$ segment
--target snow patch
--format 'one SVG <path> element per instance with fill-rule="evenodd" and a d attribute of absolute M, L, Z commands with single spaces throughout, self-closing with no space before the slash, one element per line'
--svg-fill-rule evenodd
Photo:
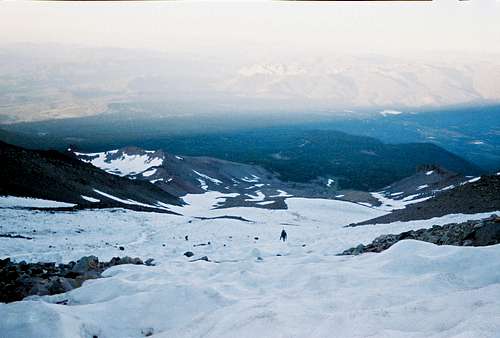
<path fill-rule="evenodd" d="M 278 195 L 273 195 L 269 196 L 272 198 L 279 197 L 293 197 L 293 195 L 288 194 L 286 191 L 278 189 L 279 190 L 275 190 L 278 192 Z"/>
<path fill-rule="evenodd" d="M 157 169 L 153 168 L 154 169 L 150 169 L 142 173 L 143 178 L 144 177 L 148 177 L 154 175 L 157 171 Z"/>
<path fill-rule="evenodd" d="M 412 200 L 421 195 L 419 194 L 414 194 L 407 196 L 402 199 L 403 202 L 404 200 L 404 202 Z"/>
<path fill-rule="evenodd" d="M 256 188 L 260 188 L 266 185 L 264 184 L 260 183 L 262 184 L 255 184 L 244 189 L 249 190 Z"/>
<path fill-rule="evenodd" d="M 275 203 L 275 201 L 262 201 L 264 202 L 259 202 L 255 204 L 262 205 L 269 205 Z"/>
<path fill-rule="evenodd" d="M 211 177 L 207 175 L 201 173 L 195 170 L 193 170 L 194 173 L 203 178 L 217 185 L 222 184 L 223 182 L 217 179 Z"/>
<path fill-rule="evenodd" d="M 244 176 L 246 177 L 241 178 L 242 181 L 249 183 L 258 183 L 260 179 L 261 178 L 255 175 L 251 175 L 251 177 Z"/>
<path fill-rule="evenodd" d="M 399 209 L 404 209 L 407 205 L 422 202 L 429 199 L 434 196 L 430 196 L 416 199 L 416 195 L 411 195 L 406 197 L 402 199 L 395 200 L 387 197 L 381 192 L 375 192 L 370 194 L 375 198 L 378 199 L 381 205 L 374 208 L 381 210 L 390 212 L 391 211 Z M 394 194 L 389 195 L 394 197 Z M 396 194 L 399 195 L 403 193 Z"/>
<path fill-rule="evenodd" d="M 150 180 L 150 182 L 154 184 L 155 183 L 161 181 L 165 183 L 169 183 L 173 181 L 173 178 L 168 178 L 166 181 L 164 178 L 160 178 L 158 179 Z"/>
<path fill-rule="evenodd" d="M 112 151 L 97 153 L 74 153 L 79 156 L 95 157 L 89 161 L 83 158 L 81 160 L 91 164 L 110 173 L 121 176 L 132 175 L 147 171 L 149 168 L 163 165 L 163 158 L 151 156 L 156 152 L 152 151 L 145 151 L 145 155 L 131 155 L 124 153 L 120 158 L 109 160 L 108 157 L 116 154 L 119 150 L 112 150 Z"/>
<path fill-rule="evenodd" d="M 69 207 L 73 207 L 77 205 L 75 204 L 55 201 L 35 198 L 20 197 L 10 196 L 0 196 L 0 208 L 50 208 Z"/>
<path fill-rule="evenodd" d="M 97 203 L 101 201 L 100 200 L 95 198 L 83 195 L 80 196 L 85 200 L 93 203 Z"/>
<path fill-rule="evenodd" d="M 207 191 L 208 191 L 208 185 L 207 185 L 205 180 L 201 179 L 197 179 L 200 184 L 201 189 Z"/>
<path fill-rule="evenodd" d="M 103 196 L 121 203 L 129 205 L 134 205 L 146 207 L 150 208 L 163 209 L 153 205 L 143 203 L 130 199 L 125 200 L 117 197 L 110 194 L 105 193 L 96 189 L 93 189 L 95 192 Z"/>
<path fill-rule="evenodd" d="M 257 194 L 255 196 L 250 194 L 244 194 L 247 196 L 251 198 L 245 199 L 245 201 L 252 202 L 257 202 L 262 201 L 264 200 L 266 196 L 259 190 L 254 192 Z"/>
<path fill-rule="evenodd" d="M 380 112 L 381 115 L 385 117 L 387 116 L 394 115 L 398 115 L 403 114 L 403 112 L 394 110 L 384 110 Z"/>

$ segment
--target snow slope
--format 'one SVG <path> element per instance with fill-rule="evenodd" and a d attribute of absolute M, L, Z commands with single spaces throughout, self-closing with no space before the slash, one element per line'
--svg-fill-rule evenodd
<path fill-rule="evenodd" d="M 234 195 L 209 192 L 186 196 L 187 206 L 171 208 L 185 216 L 139 212 L 117 209 L 51 213 L 27 210 L 0 209 L 0 233 L 28 234 L 35 239 L 0 238 L 0 257 L 9 256 L 16 260 L 64 262 L 95 253 L 102 261 L 118 255 L 154 257 L 156 267 L 120 265 L 107 270 L 103 279 L 87 281 L 82 287 L 65 294 L 0 305 L 0 332 L 7 337 L 142 337 L 151 334 L 155 337 L 308 337 L 339 337 L 496 337 L 500 327 L 500 246 L 477 248 L 441 247 L 414 241 L 402 241 L 383 253 L 357 256 L 335 256 L 340 252 L 357 244 L 370 242 L 379 235 L 480 217 L 485 215 L 450 215 L 426 221 L 394 223 L 347 228 L 342 226 L 382 215 L 383 211 L 337 200 L 287 198 L 288 210 L 272 210 L 253 208 L 213 209 L 220 201 Z M 282 227 L 288 232 L 288 243 L 279 242 Z M 207 255 L 212 262 L 189 261 Z M 182 255 L 188 249 L 196 254 L 190 259 Z M 68 305 L 55 304 L 68 299 Z M 242 218 L 213 218 L 231 216 Z"/>
<path fill-rule="evenodd" d="M 205 262 L 164 264 L 156 267 L 120 266 L 108 270 L 105 274 L 108 278 L 88 282 L 81 288 L 62 296 L 47 298 L 43 301 L 23 302 L 0 306 L 0 329 L 10 337 L 92 337 L 142 337 L 148 332 L 160 337 L 333 337 L 365 337 L 496 337 L 500 329 L 500 290 L 499 277 L 491 273 L 500 270 L 500 250 L 498 246 L 482 248 L 437 247 L 428 243 L 405 241 L 394 246 L 385 253 L 346 258 L 332 256 L 298 255 L 291 258 L 273 257 L 259 261 L 252 259 L 218 264 Z M 49 303 L 63 298 L 71 301 L 68 306 Z"/>

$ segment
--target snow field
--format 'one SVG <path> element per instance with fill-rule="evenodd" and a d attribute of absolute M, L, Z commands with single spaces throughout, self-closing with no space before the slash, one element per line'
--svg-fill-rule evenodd
<path fill-rule="evenodd" d="M 157 267 L 125 265 L 116 266 L 103 273 L 108 278 L 86 281 L 82 287 L 65 294 L 0 305 L 0 332 L 10 338 L 23 337 L 143 337 L 150 334 L 154 337 L 412 337 L 497 337 L 500 330 L 500 246 L 478 248 L 439 246 L 415 241 L 402 241 L 383 253 L 357 256 L 335 256 L 339 252 L 361 243 L 369 243 L 378 235 L 485 217 L 492 213 L 472 215 L 450 215 L 429 220 L 347 228 L 342 226 L 383 215 L 383 211 L 343 201 L 296 198 L 286 199 L 289 210 L 270 210 L 258 208 L 212 209 L 217 202 L 233 195 L 210 192 L 200 195 L 187 195 L 187 206 L 170 208 L 184 216 L 139 212 L 120 209 L 49 213 L 41 211 L 0 209 L 0 232 L 31 236 L 33 240 L 0 238 L 0 257 L 9 256 L 16 260 L 64 262 L 92 254 L 103 260 L 125 255 L 156 259 Z M 192 259 L 207 255 L 213 262 L 192 262 L 182 254 L 188 250 L 194 252 Z M 252 222 L 224 218 L 203 220 L 195 217 L 240 216 Z M 288 233 L 289 242 L 281 243 L 278 236 L 283 226 Z M 68 300 L 68 305 L 54 304 L 61 300 Z"/>

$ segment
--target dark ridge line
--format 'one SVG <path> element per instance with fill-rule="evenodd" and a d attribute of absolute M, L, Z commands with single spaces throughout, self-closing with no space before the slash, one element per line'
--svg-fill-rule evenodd
<path fill-rule="evenodd" d="M 202 216 L 194 217 L 195 218 L 201 220 L 206 220 L 223 219 L 230 219 L 237 220 L 250 223 L 255 223 L 255 221 L 249 220 L 243 217 L 239 216 L 223 215 L 225 216 L 206 217 L 200 217 Z"/>
<path fill-rule="evenodd" d="M 6 234 L 0 234 L 0 238 L 6 238 L 23 239 L 31 240 L 34 238 L 30 237 L 27 237 L 22 235 Z"/>

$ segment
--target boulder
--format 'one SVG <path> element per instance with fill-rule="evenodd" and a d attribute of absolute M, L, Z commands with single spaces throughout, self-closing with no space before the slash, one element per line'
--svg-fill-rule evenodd
<path fill-rule="evenodd" d="M 97 257 L 95 256 L 86 256 L 78 260 L 74 266 L 73 265 L 72 271 L 78 274 L 96 278 L 99 274 L 99 261 Z"/>

